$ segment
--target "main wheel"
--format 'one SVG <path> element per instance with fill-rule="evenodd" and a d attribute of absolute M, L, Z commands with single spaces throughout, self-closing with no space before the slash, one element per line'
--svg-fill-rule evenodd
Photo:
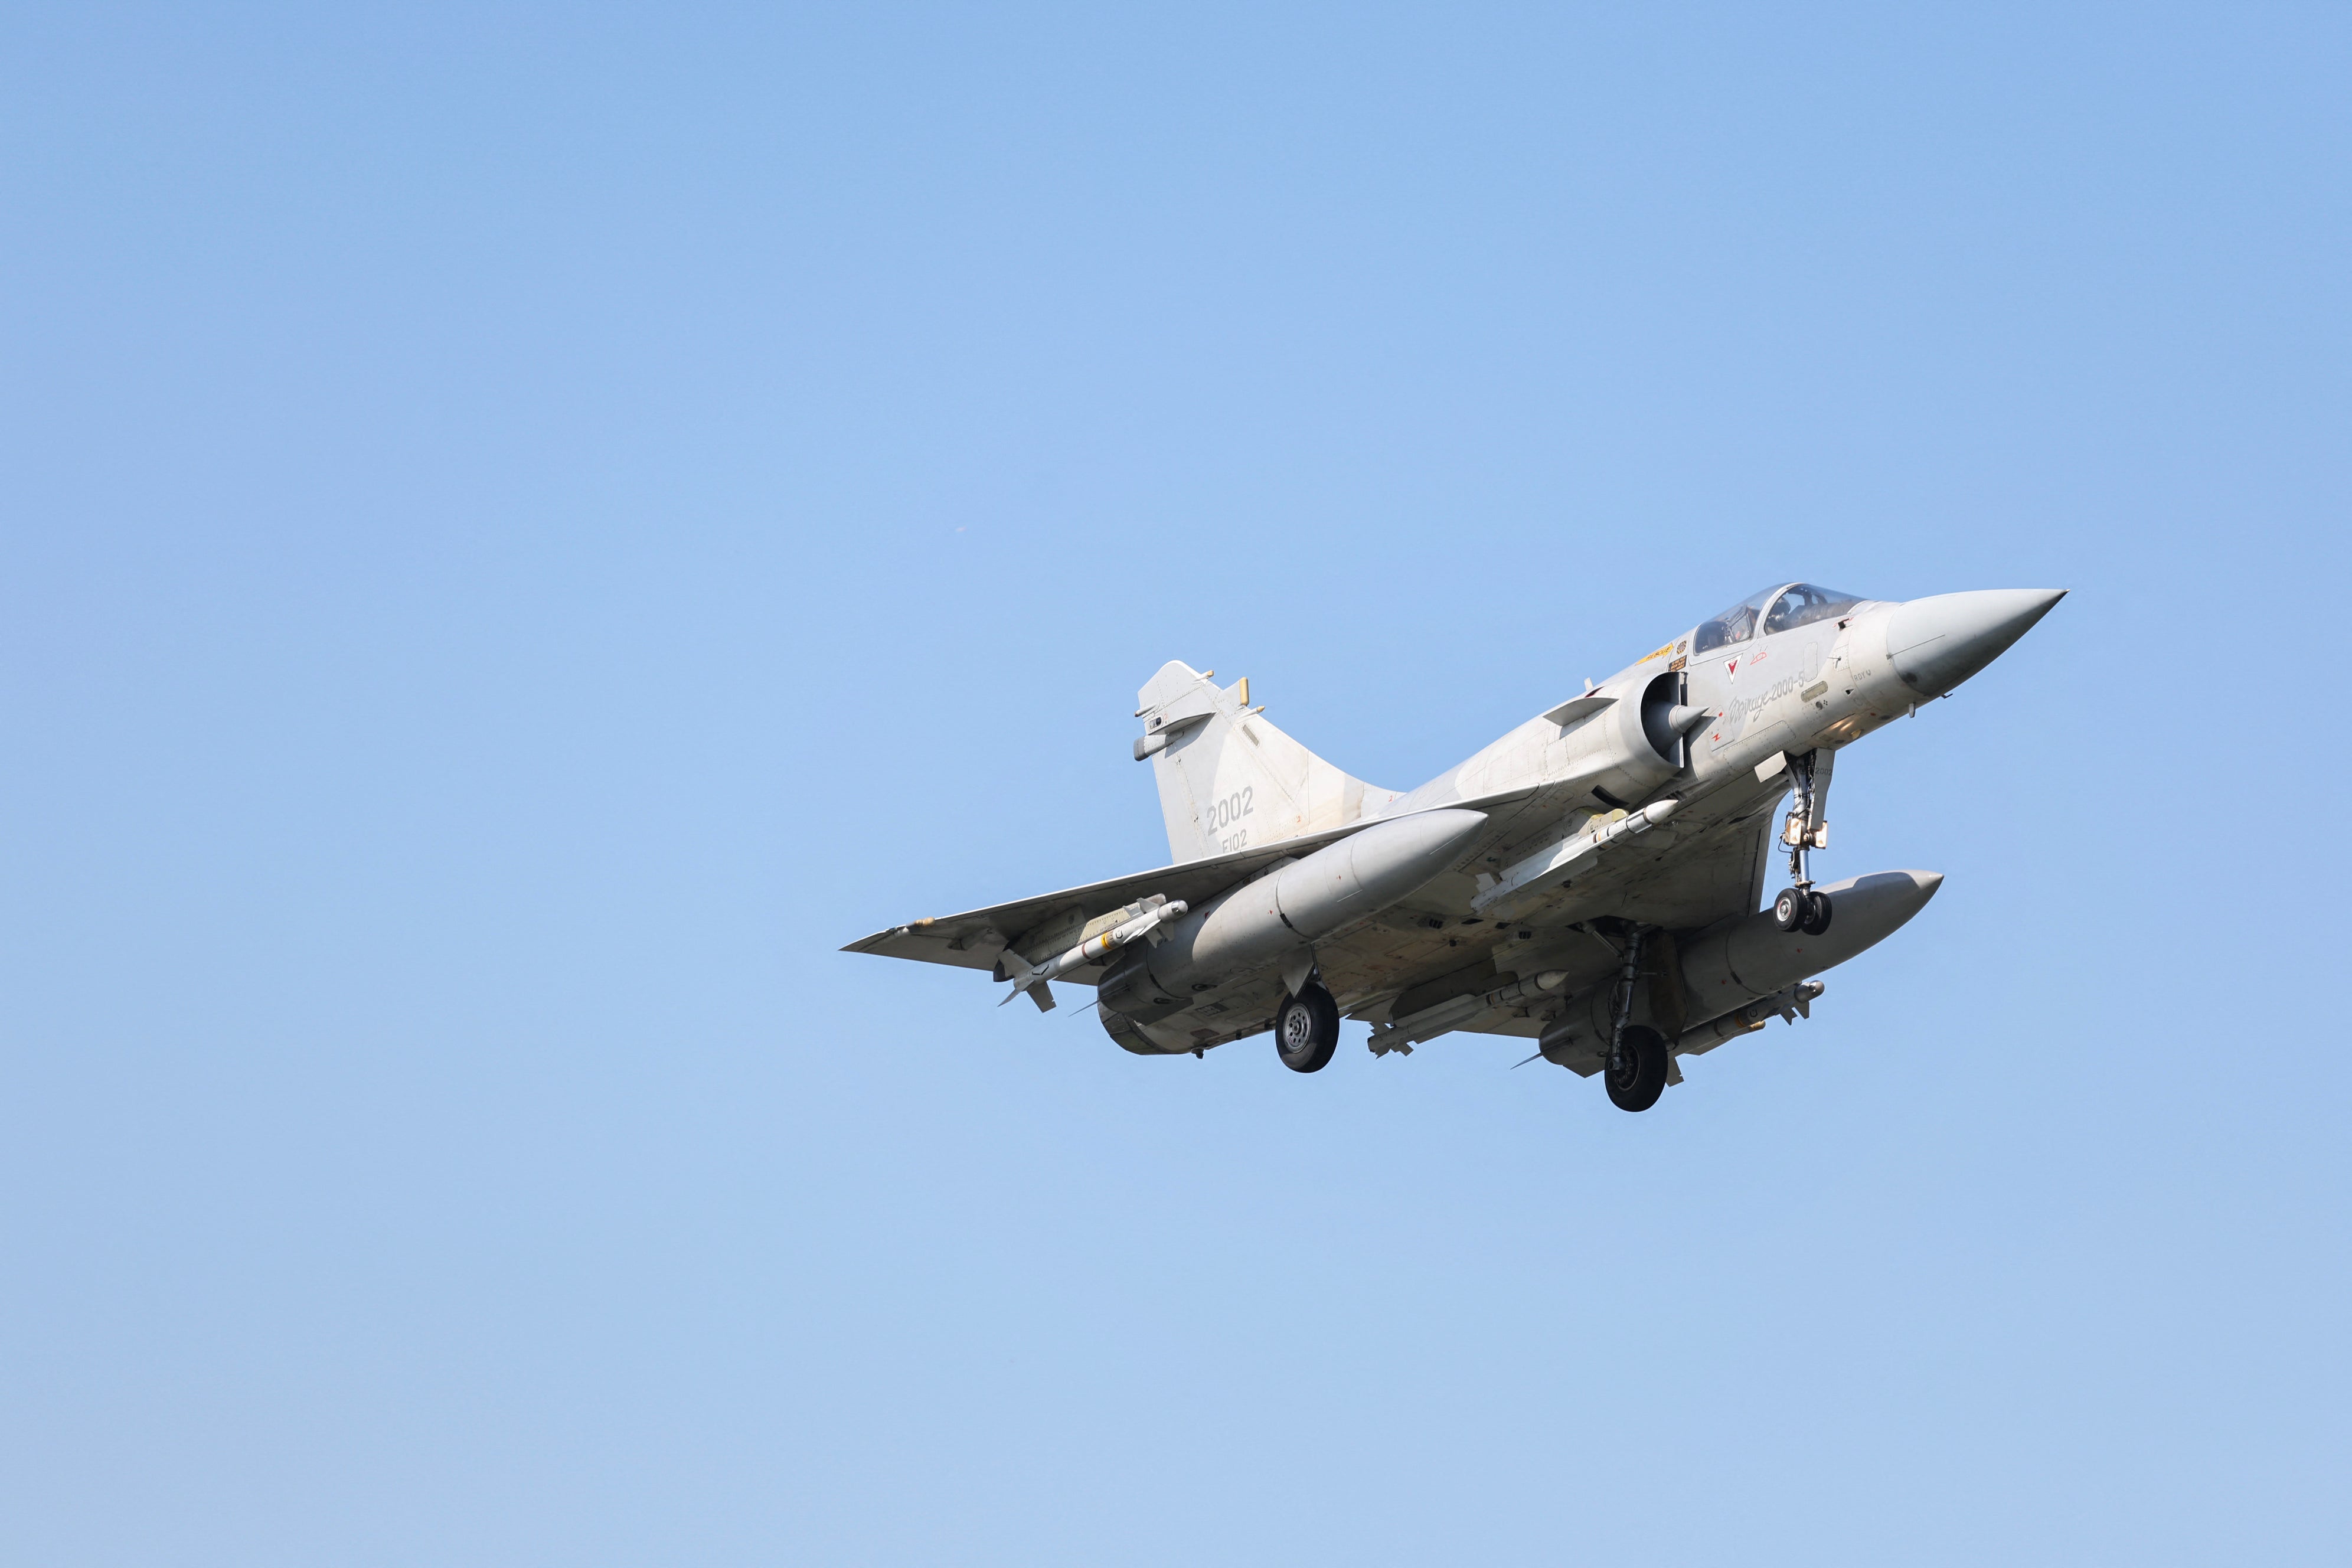
<path fill-rule="evenodd" d="M 1331 1059 L 1339 1040 L 1339 1015 L 1335 1000 L 1322 984 L 1310 981 L 1298 994 L 1287 997 L 1277 1013 L 1275 1030 L 1277 1053 L 1284 1065 L 1296 1072 L 1309 1073 L 1322 1069 Z"/>
<path fill-rule="evenodd" d="M 1605 1086 L 1611 1101 L 1623 1110 L 1638 1112 L 1652 1107 L 1663 1092 L 1668 1072 L 1669 1054 L 1664 1038 L 1646 1026 L 1630 1026 L 1625 1030 L 1619 1059 L 1603 1067 Z"/>
<path fill-rule="evenodd" d="M 1809 893 L 1806 900 L 1806 911 L 1801 927 L 1803 933 L 1811 936 L 1823 935 L 1830 927 L 1832 911 L 1832 902 L 1828 894 L 1816 890 Z"/>
<path fill-rule="evenodd" d="M 1800 930 L 1807 918 L 1809 900 L 1805 893 L 1793 887 L 1782 890 L 1776 899 L 1773 910 L 1775 921 L 1781 931 L 1794 933 Z"/>

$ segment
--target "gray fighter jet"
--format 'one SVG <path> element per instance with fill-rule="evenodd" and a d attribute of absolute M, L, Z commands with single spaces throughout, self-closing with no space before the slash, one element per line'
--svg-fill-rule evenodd
<path fill-rule="evenodd" d="M 1682 1077 L 1678 1060 L 1809 1010 L 1825 988 L 1812 977 L 1871 947 L 1916 914 L 1941 884 L 1940 873 L 1901 869 L 1817 883 L 1809 861 L 1830 842 L 1825 805 L 1841 750 L 1951 689 L 2004 652 L 2063 597 L 2063 590 L 1991 590 L 1885 603 L 1798 582 L 1759 592 L 1538 715 L 1423 786 L 1403 794 L 1366 784 L 1314 755 L 1251 707 L 1246 678 L 1224 689 L 1179 660 L 1165 664 L 1139 691 L 1135 760 L 1151 762 L 1175 862 L 1160 869 L 879 931 L 844 950 L 986 970 L 1046 1011 L 1056 982 L 1092 985 L 1109 1037 L 1137 1056 L 1192 1055 L 1269 1030 L 1285 1066 L 1313 1073 L 1332 1059 L 1343 1015 L 1369 1022 L 1375 1058 L 1458 1031 L 1523 1037 L 1545 1060 L 1602 1081 L 1616 1106 L 1644 1110 Z M 1788 885 L 1759 910 L 1776 858 L 1784 852 Z"/>

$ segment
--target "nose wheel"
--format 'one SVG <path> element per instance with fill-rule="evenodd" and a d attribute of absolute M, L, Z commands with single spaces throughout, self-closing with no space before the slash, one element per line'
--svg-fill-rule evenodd
<path fill-rule="evenodd" d="M 1830 897 L 1815 889 L 1809 873 L 1809 854 L 1813 848 L 1826 847 L 1827 827 L 1822 817 L 1822 800 L 1827 784 L 1816 786 L 1816 762 L 1823 753 L 1811 752 L 1789 758 L 1794 786 L 1780 840 L 1789 849 L 1789 872 L 1793 886 L 1783 890 L 1774 901 L 1775 921 L 1784 932 L 1820 936 L 1829 929 L 1832 913 Z M 1828 766 L 1825 760 L 1821 763 L 1824 774 Z"/>
<path fill-rule="evenodd" d="M 1775 921 L 1782 931 L 1817 936 L 1826 932 L 1830 926 L 1832 911 L 1832 900 L 1827 894 L 1815 889 L 1793 888 L 1782 889 L 1774 903 Z"/>

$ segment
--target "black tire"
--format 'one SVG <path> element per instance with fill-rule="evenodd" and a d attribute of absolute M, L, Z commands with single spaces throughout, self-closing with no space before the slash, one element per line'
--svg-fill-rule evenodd
<path fill-rule="evenodd" d="M 1809 911 L 1809 900 L 1806 894 L 1794 888 L 1784 889 L 1776 899 L 1773 910 L 1775 921 L 1781 931 L 1792 933 L 1797 932 L 1804 923 Z"/>
<path fill-rule="evenodd" d="M 1827 894 L 1813 890 L 1808 896 L 1806 902 L 1806 912 L 1801 928 L 1804 934 L 1816 937 L 1824 934 L 1830 927 L 1832 912 L 1832 901 Z"/>
<path fill-rule="evenodd" d="M 1276 1015 L 1275 1034 L 1277 1055 L 1285 1066 L 1297 1072 L 1310 1073 L 1320 1070 L 1331 1061 L 1339 1041 L 1339 1014 L 1334 998 L 1319 983 L 1309 982 L 1297 995 L 1286 998 Z"/>
<path fill-rule="evenodd" d="M 1633 1112 L 1646 1110 L 1657 1101 L 1665 1085 L 1670 1057 L 1664 1039 L 1654 1030 L 1639 1026 L 1629 1026 L 1624 1032 L 1621 1064 L 1617 1068 L 1604 1064 L 1603 1078 L 1609 1098 L 1619 1109 Z"/>

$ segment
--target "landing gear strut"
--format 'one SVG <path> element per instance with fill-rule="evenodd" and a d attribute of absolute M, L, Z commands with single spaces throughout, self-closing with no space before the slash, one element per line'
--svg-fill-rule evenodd
<path fill-rule="evenodd" d="M 1611 1042 L 1605 1061 L 1604 1084 L 1612 1103 L 1627 1111 L 1643 1111 L 1655 1103 L 1667 1081 L 1672 1057 L 1664 1038 L 1653 1029 L 1630 1023 L 1644 936 L 1643 930 L 1636 925 L 1627 931 L 1616 989 L 1612 997 Z"/>
<path fill-rule="evenodd" d="M 1339 1015 L 1335 999 L 1320 983 L 1310 979 L 1297 994 L 1286 997 L 1276 1014 L 1275 1032 L 1277 1055 L 1285 1066 L 1301 1074 L 1318 1071 L 1328 1064 L 1337 1047 L 1339 1031 Z"/>
<path fill-rule="evenodd" d="M 1813 889 L 1809 868 L 1809 853 L 1814 848 L 1826 847 L 1827 829 L 1821 815 L 1821 797 L 1827 786 L 1816 789 L 1815 766 L 1822 752 L 1811 752 L 1788 759 L 1794 786 L 1780 840 L 1789 849 L 1789 868 L 1792 886 L 1780 893 L 1774 902 L 1775 921 L 1784 932 L 1821 936 L 1830 928 L 1832 910 L 1829 896 Z"/>

